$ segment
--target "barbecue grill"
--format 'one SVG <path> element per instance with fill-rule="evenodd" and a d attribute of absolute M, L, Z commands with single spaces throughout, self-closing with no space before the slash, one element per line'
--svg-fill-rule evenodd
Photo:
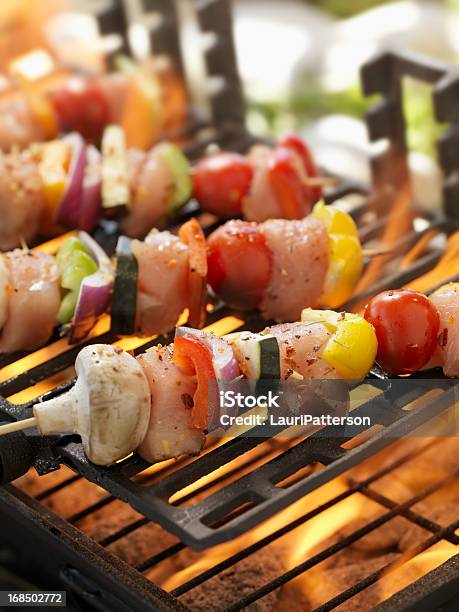
<path fill-rule="evenodd" d="M 200 457 L 161 464 L 153 469 L 136 455 L 106 469 L 89 463 L 76 436 L 55 436 L 44 439 L 31 431 L 0 437 L 1 505 L 2 541 L 23 560 L 36 566 L 36 551 L 41 551 L 36 575 L 50 586 L 62 585 L 75 596 L 74 603 L 102 610 L 185 610 L 184 598 L 225 574 L 356 493 L 380 505 L 384 512 L 364 526 L 284 572 L 244 592 L 224 609 L 233 611 L 247 608 L 399 516 L 425 531 L 425 539 L 405 552 L 405 562 L 442 540 L 458 546 L 459 519 L 444 526 L 419 513 L 415 506 L 443 487 L 448 479 L 440 478 L 419 493 L 401 502 L 374 490 L 372 485 L 424 452 L 423 448 L 398 457 L 324 502 L 214 564 L 166 593 L 145 575 L 191 548 L 209 549 L 245 533 L 348 470 L 361 464 L 401 437 L 447 411 L 454 403 L 455 386 L 436 377 L 437 396 L 428 399 L 426 393 L 433 385 L 422 375 L 413 376 L 409 386 L 400 378 L 387 379 L 376 367 L 365 383 L 383 392 L 354 409 L 355 416 L 370 415 L 377 431 L 371 436 L 362 425 L 345 434 L 331 426 L 290 443 L 267 439 L 256 431 L 210 447 Z M 444 174 L 444 206 L 441 213 L 417 213 L 423 221 L 422 229 L 412 229 L 400 238 L 387 258 L 387 265 L 433 229 L 445 236 L 456 229 L 459 216 L 459 115 L 458 106 L 459 73 L 451 67 L 419 56 L 384 53 L 363 67 L 362 82 L 365 93 L 382 95 L 381 102 L 366 117 L 371 140 L 387 139 L 387 148 L 372 160 L 373 190 L 341 177 L 340 186 L 327 194 L 327 202 L 353 195 L 352 211 L 364 244 L 379 237 L 388 219 L 394 195 L 408 183 L 407 147 L 402 109 L 402 81 L 407 75 L 431 84 L 437 120 L 450 126 L 439 142 L 440 161 Z M 194 117 L 190 124 L 189 156 L 198 157 L 211 141 L 240 152 L 258 140 L 244 126 L 245 109 L 236 64 L 228 0 L 193 1 L 201 31 L 215 33 L 215 44 L 204 53 L 208 76 L 220 78 L 221 89 L 210 96 L 210 117 Z M 0 392 L 4 398 L 22 394 L 62 372 L 67 381 L 41 396 L 44 400 L 66 391 L 73 384 L 71 367 L 81 346 L 59 349 L 56 336 L 50 343 L 53 357 L 39 357 L 31 364 L 21 355 L 1 357 L 0 368 L 15 375 L 1 377 Z M 454 557 L 378 606 L 380 610 L 437 609 L 453 609 L 459 595 L 459 561 Z M 146 23 L 156 23 L 151 33 L 156 52 L 168 54 L 186 79 L 181 56 L 178 23 L 173 1 L 143 0 Z M 108 548 L 154 522 L 170 534 L 172 542 L 153 554 L 130 565 L 110 552 Z M 384 289 L 400 287 L 432 268 L 441 259 L 442 246 L 430 246 L 425 254 L 404 269 L 392 271 L 357 295 L 343 308 L 349 307 Z M 81 522 L 122 502 L 131 505 L 139 517 L 123 523 L 97 542 L 77 528 Z M 64 519 L 43 504 L 57 495 L 71 494 L 77 484 L 83 484 L 90 492 L 102 487 L 105 493 Z M 216 303 L 208 313 L 207 325 L 258 330 L 267 324 L 252 314 L 244 315 Z M 398 569 L 394 561 L 374 570 L 319 607 L 322 611 L 334 609 Z M 57 470 L 61 464 L 69 468 L 57 483 L 45 484 L 34 499 L 9 483 L 33 466 L 41 476 Z M 120 32 L 127 51 L 127 19 L 122 3 L 114 2 L 97 14 L 102 32 Z M 27 418 L 36 399 L 21 404 L 0 398 L 0 414 L 5 421 Z M 106 246 L 115 242 L 111 223 L 99 227 L 95 235 Z M 85 344 L 118 341 L 110 331 L 91 337 Z M 138 341 L 134 352 L 139 353 L 167 338 Z M 208 215 L 198 217 L 208 232 L 216 226 Z M 350 440 L 368 433 L 368 438 L 358 445 L 348 445 Z M 405 410 L 414 401 L 421 402 L 417 409 Z M 150 19 L 153 12 L 160 14 L 160 20 Z M 196 211 L 191 203 L 185 215 Z M 190 492 L 186 488 L 199 481 Z M 458 280 L 459 275 L 444 280 Z"/>

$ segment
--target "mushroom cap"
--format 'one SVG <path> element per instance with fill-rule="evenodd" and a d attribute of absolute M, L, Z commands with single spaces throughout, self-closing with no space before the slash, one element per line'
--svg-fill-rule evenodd
<path fill-rule="evenodd" d="M 137 448 L 145 436 L 149 420 L 151 402 L 148 382 L 142 368 L 135 358 L 117 346 L 95 344 L 82 349 L 77 357 L 75 366 L 78 377 L 74 392 L 73 414 L 74 430 L 80 434 L 87 457 L 94 463 L 100 465 L 108 465 L 125 457 Z"/>

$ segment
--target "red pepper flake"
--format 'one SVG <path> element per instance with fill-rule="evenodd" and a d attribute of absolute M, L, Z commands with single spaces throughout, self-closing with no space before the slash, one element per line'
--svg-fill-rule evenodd
<path fill-rule="evenodd" d="M 194 401 L 191 395 L 187 393 L 185 393 L 181 395 L 181 399 L 183 404 L 186 409 L 190 409 L 191 410 L 194 406 Z"/>
<path fill-rule="evenodd" d="M 443 349 L 446 345 L 448 340 L 448 328 L 444 328 L 441 333 L 438 339 L 439 346 L 440 345 Z"/>

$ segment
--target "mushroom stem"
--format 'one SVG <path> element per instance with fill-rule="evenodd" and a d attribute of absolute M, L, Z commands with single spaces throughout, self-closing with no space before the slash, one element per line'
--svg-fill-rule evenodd
<path fill-rule="evenodd" d="M 74 411 L 76 410 L 78 402 L 76 395 L 75 385 L 67 392 L 63 394 L 44 402 L 37 403 L 33 408 L 33 417 L 0 426 L 0 435 L 29 428 L 34 427 L 42 434 L 71 433 L 75 433 Z"/>
<path fill-rule="evenodd" d="M 41 434 L 70 433 L 76 433 L 75 413 L 78 409 L 77 387 L 75 384 L 70 390 L 63 394 L 49 400 L 36 404 L 32 410 L 37 422 L 36 426 Z"/>
<path fill-rule="evenodd" d="M 36 427 L 37 423 L 36 417 L 32 417 L 30 418 L 21 420 L 2 425 L 0 427 L 0 435 L 6 435 L 6 434 L 26 429 L 33 427 Z"/>

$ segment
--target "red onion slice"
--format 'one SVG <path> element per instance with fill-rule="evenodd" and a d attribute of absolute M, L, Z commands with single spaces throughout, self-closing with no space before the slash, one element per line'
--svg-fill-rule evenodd
<path fill-rule="evenodd" d="M 83 179 L 80 209 L 78 227 L 87 232 L 92 231 L 96 226 L 100 217 L 101 211 L 101 155 L 97 148 L 92 145 L 88 145 L 86 151 L 86 166 Z"/>
<path fill-rule="evenodd" d="M 98 317 L 107 311 L 110 302 L 113 283 L 113 270 L 110 260 L 106 254 L 93 238 L 83 231 L 79 231 L 78 237 L 83 243 L 91 256 L 97 261 L 98 269 L 95 273 L 83 279 L 80 289 L 73 319 L 71 325 L 69 343 L 75 343 L 81 341 L 86 337 L 93 327 L 96 322 Z"/>
<path fill-rule="evenodd" d="M 66 187 L 56 215 L 56 221 L 62 225 L 72 227 L 78 227 L 81 203 L 83 184 L 83 180 L 86 163 L 86 153 L 87 147 L 81 135 L 75 132 L 64 136 L 62 141 L 70 145 L 71 149 L 71 160 L 66 182 Z"/>

